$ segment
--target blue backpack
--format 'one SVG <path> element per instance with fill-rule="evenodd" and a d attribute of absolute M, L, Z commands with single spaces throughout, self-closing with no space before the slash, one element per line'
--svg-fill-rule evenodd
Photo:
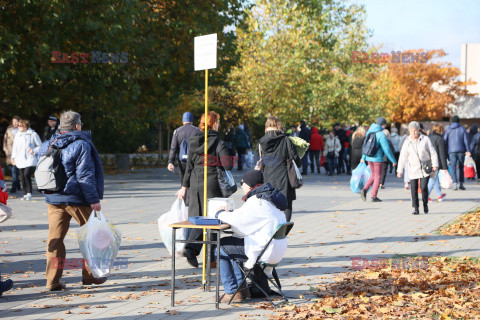
<path fill-rule="evenodd" d="M 188 156 L 189 146 L 186 138 L 184 138 L 180 146 L 179 155 L 179 160 L 183 162 L 186 162 L 188 158 Z"/>
<path fill-rule="evenodd" d="M 378 147 L 377 146 L 376 136 L 376 132 L 372 132 L 367 135 L 362 148 L 362 154 L 363 154 L 369 157 L 374 157 L 377 152 Z"/>

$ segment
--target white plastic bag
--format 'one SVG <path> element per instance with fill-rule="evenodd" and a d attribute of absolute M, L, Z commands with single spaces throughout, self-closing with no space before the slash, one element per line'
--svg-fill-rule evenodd
<path fill-rule="evenodd" d="M 172 228 L 168 225 L 175 223 L 186 221 L 188 220 L 188 207 L 185 206 L 184 201 L 177 198 L 173 204 L 170 211 L 162 215 L 158 220 L 158 226 L 161 238 L 166 247 L 170 254 L 172 254 L 172 240 Z M 187 240 L 189 233 L 189 229 L 184 228 L 176 230 L 176 240 Z M 177 255 L 181 255 L 183 252 L 185 247 L 185 243 L 177 243 L 175 249 Z"/>
<path fill-rule="evenodd" d="M 7 206 L 2 203 L 0 203 L 0 223 L 2 223 L 8 220 L 12 215 L 12 210 L 11 208 Z"/>
<path fill-rule="evenodd" d="M 245 155 L 245 162 L 247 167 L 249 168 L 253 168 L 254 164 L 254 156 L 253 152 L 250 152 Z"/>
<path fill-rule="evenodd" d="M 85 260 L 87 265 L 95 278 L 98 278 L 108 276 L 113 268 L 114 262 L 117 256 L 121 241 L 121 232 L 116 228 L 110 224 L 101 211 L 97 212 L 93 211 L 90 216 L 86 224 L 81 227 L 77 230 L 77 238 L 82 255 Z"/>
<path fill-rule="evenodd" d="M 439 176 L 440 186 L 445 189 L 449 189 L 452 188 L 453 184 L 453 180 L 447 170 L 439 170 Z"/>

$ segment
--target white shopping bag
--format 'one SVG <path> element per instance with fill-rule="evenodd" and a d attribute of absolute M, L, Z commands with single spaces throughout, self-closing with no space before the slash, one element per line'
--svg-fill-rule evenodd
<path fill-rule="evenodd" d="M 12 215 L 12 210 L 11 208 L 7 206 L 2 203 L 0 203 L 0 223 L 2 223 L 8 220 Z"/>
<path fill-rule="evenodd" d="M 113 268 L 114 263 L 117 256 L 121 241 L 121 232 L 116 228 L 110 224 L 101 211 L 97 212 L 93 211 L 90 216 L 86 224 L 81 227 L 77 230 L 77 238 L 82 255 L 85 260 L 87 265 L 95 278 L 98 278 L 108 276 Z"/>
<path fill-rule="evenodd" d="M 254 153 L 252 152 L 248 152 L 245 156 L 245 162 L 247 167 L 249 168 L 253 168 L 254 164 Z"/>
<path fill-rule="evenodd" d="M 166 247 L 170 254 L 172 254 L 172 240 L 172 228 L 168 225 L 175 223 L 186 221 L 188 220 L 188 207 L 185 206 L 184 201 L 177 198 L 173 204 L 170 211 L 164 214 L 158 218 L 158 226 L 161 238 Z M 176 240 L 187 240 L 190 230 L 185 228 L 177 229 L 176 234 Z M 177 257 L 182 254 L 185 247 L 185 243 L 176 243 L 175 249 Z"/>
<path fill-rule="evenodd" d="M 209 198 L 207 204 L 208 202 L 207 211 L 207 217 L 210 218 L 215 218 L 216 213 L 218 212 L 219 208 L 224 207 L 226 207 L 228 211 L 232 211 L 235 210 L 235 200 L 232 198 Z"/>

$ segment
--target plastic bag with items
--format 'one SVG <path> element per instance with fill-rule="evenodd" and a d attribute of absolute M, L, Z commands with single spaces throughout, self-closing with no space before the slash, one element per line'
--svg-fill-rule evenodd
<path fill-rule="evenodd" d="M 363 188 L 370 177 L 371 176 L 371 172 L 369 167 L 367 166 L 365 162 L 361 162 L 357 167 L 356 169 L 352 171 L 352 176 L 350 181 L 350 185 L 352 192 L 356 193 L 360 193 L 360 192 Z"/>
<path fill-rule="evenodd" d="M 186 221 L 188 220 L 188 207 L 185 206 L 184 201 L 177 198 L 171 207 L 170 211 L 164 214 L 158 218 L 158 226 L 161 238 L 166 247 L 170 254 L 172 254 L 173 243 L 172 234 L 172 228 L 168 225 L 175 223 Z M 182 228 L 184 229 L 176 229 L 176 240 L 187 240 L 189 233 L 189 229 Z M 183 253 L 185 247 L 185 243 L 177 243 L 175 247 L 176 255 L 179 256 Z"/>
<path fill-rule="evenodd" d="M 111 224 L 108 221 L 101 211 L 97 212 L 93 210 L 86 224 L 81 227 L 77 230 L 77 238 L 82 255 L 85 260 L 87 265 L 95 278 L 104 277 L 109 275 L 112 269 L 120 247 L 121 239 L 121 232 Z"/>
<path fill-rule="evenodd" d="M 447 170 L 439 170 L 439 176 L 440 186 L 445 189 L 449 189 L 452 188 L 453 184 L 453 180 Z"/>
<path fill-rule="evenodd" d="M 254 164 L 254 156 L 253 152 L 248 152 L 245 156 L 245 162 L 247 167 L 249 168 L 253 168 Z"/>
<path fill-rule="evenodd" d="M 465 158 L 464 169 L 464 177 L 467 178 L 474 178 L 476 173 L 475 162 L 470 155 Z"/>

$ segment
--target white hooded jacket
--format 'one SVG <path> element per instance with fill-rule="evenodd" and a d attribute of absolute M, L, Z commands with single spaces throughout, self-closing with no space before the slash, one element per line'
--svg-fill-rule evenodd
<path fill-rule="evenodd" d="M 231 212 L 224 211 L 218 214 L 218 218 L 225 223 L 230 224 L 235 236 L 240 238 L 244 238 L 245 253 L 248 258 L 245 267 L 251 269 L 254 265 L 256 260 L 263 249 L 277 229 L 278 225 L 286 223 L 285 214 L 268 201 L 263 199 L 253 196 L 248 198 L 244 205 L 240 208 Z M 287 239 L 277 240 L 273 239 L 260 261 L 273 264 L 279 263 L 282 259 L 286 251 L 287 243 Z"/>
<path fill-rule="evenodd" d="M 20 169 L 36 166 L 38 161 L 37 156 L 39 150 L 41 145 L 41 140 L 38 134 L 33 130 L 29 128 L 29 129 L 23 132 L 18 132 L 15 136 L 12 149 L 12 158 L 15 162 L 16 166 Z M 29 153 L 28 150 L 30 147 L 34 152 L 34 154 Z"/>

